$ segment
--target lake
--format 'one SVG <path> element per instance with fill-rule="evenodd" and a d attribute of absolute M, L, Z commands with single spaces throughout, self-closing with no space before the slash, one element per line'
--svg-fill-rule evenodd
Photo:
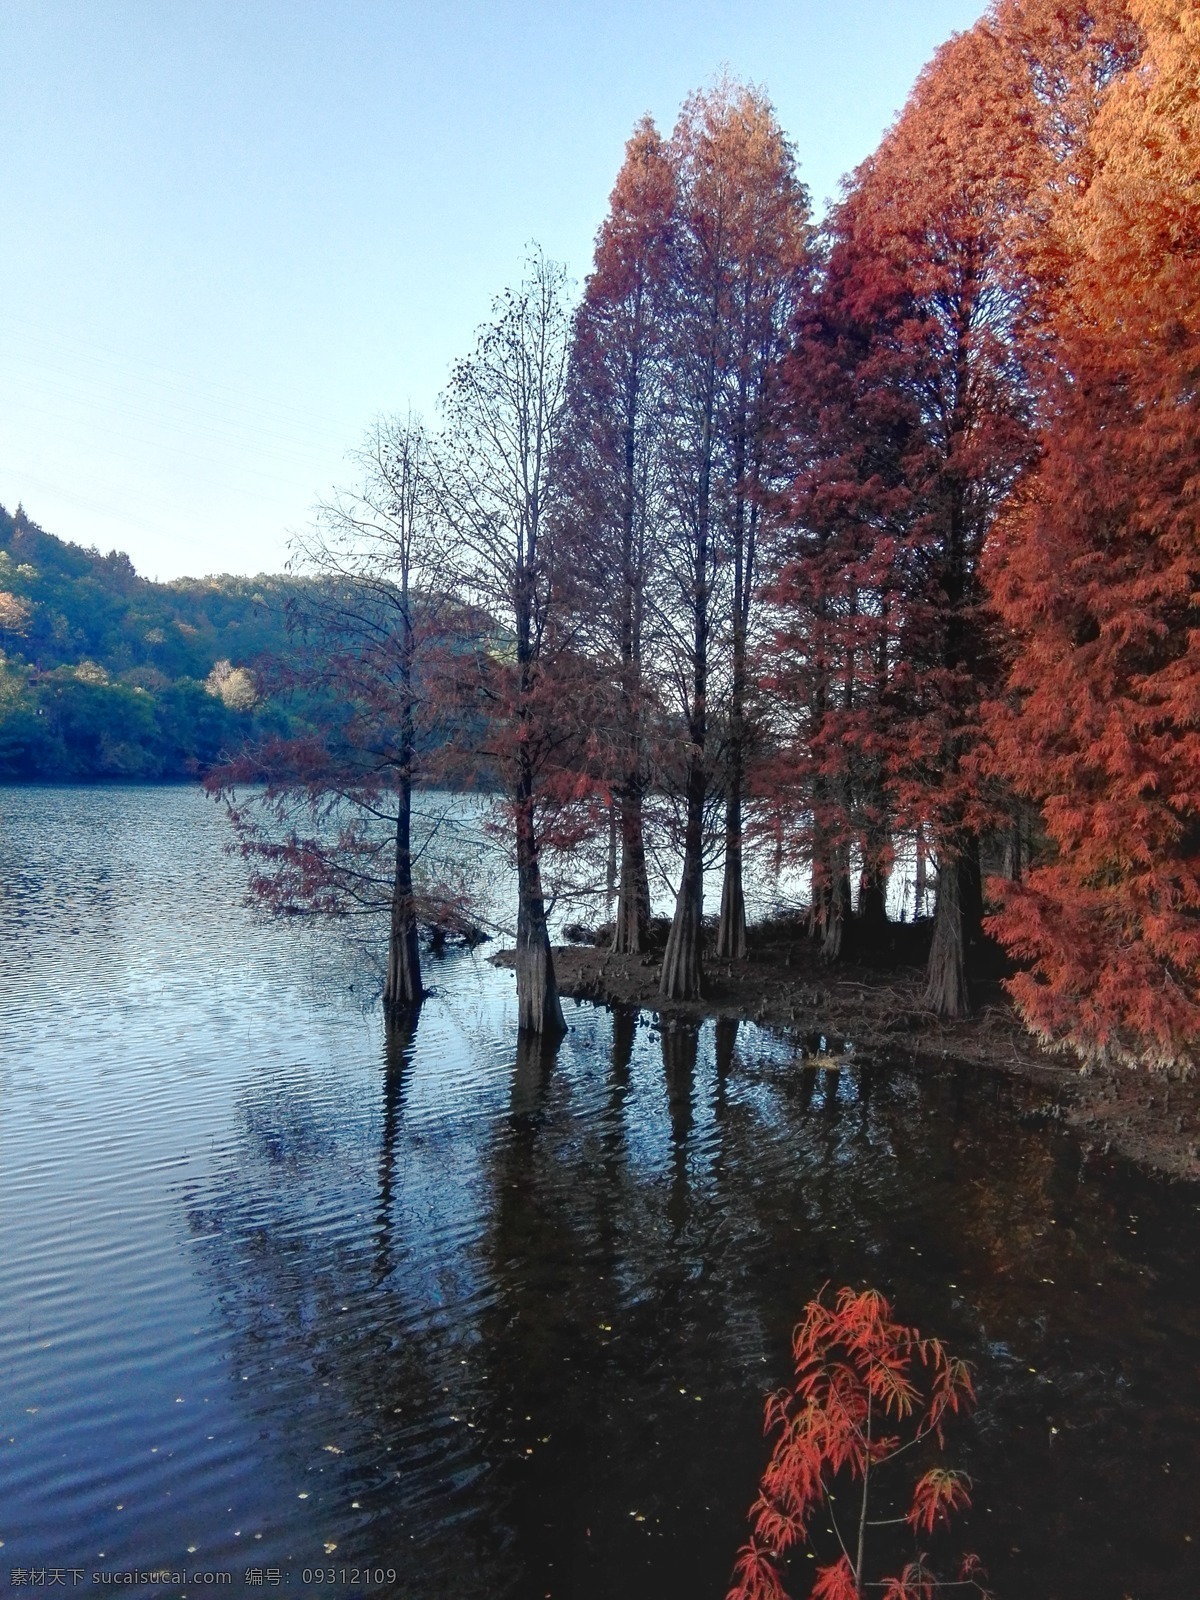
<path fill-rule="evenodd" d="M 1085 1154 L 1035 1090 L 973 1070 L 878 1063 L 822 1071 L 789 1040 L 744 1024 L 661 1030 L 655 1019 L 567 1003 L 571 1031 L 556 1053 L 517 1048 L 513 980 L 478 952 L 451 951 L 426 973 L 437 991 L 408 1030 L 384 1031 L 372 954 L 344 927 L 262 915 L 243 905 L 244 875 L 219 809 L 190 787 L 5 787 L 0 804 L 0 1581 L 20 1588 L 29 1572 L 95 1588 L 92 1573 L 142 1572 L 123 1592 L 192 1595 L 213 1587 L 195 1574 L 229 1574 L 225 1592 L 556 1600 L 720 1600 L 764 1460 L 762 1397 L 787 1377 L 790 1329 L 822 1283 L 876 1284 L 911 1321 L 975 1362 L 980 1405 L 949 1450 L 977 1484 L 959 1544 L 980 1552 L 1000 1600 L 1185 1600 L 1200 1592 L 1200 1193 Z"/>

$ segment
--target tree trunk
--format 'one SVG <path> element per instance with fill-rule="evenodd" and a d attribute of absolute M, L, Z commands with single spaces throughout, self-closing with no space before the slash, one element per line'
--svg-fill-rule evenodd
<path fill-rule="evenodd" d="M 710 306 L 709 342 L 698 455 L 697 495 L 687 602 L 692 628 L 690 703 L 687 708 L 689 746 L 687 767 L 685 844 L 682 877 L 660 977 L 660 993 L 667 999 L 688 1000 L 702 997 L 703 837 L 708 775 L 706 768 L 707 710 L 707 652 L 710 620 L 709 555 L 713 434 L 717 373 L 717 335 L 720 313 L 719 295 L 714 294 Z"/>
<path fill-rule="evenodd" d="M 619 792 L 620 874 L 613 948 L 615 953 L 636 954 L 645 950 L 649 944 L 650 901 L 642 820 L 643 770 L 642 699 L 642 588 L 644 580 L 644 554 L 637 528 L 637 445 L 640 392 L 637 372 L 633 373 L 628 394 L 624 446 L 620 636 L 620 711 L 623 743 L 623 773 Z"/>
<path fill-rule="evenodd" d="M 611 916 L 617 893 L 617 854 L 618 822 L 616 806 L 610 801 L 608 809 L 608 842 L 606 868 L 606 897 L 605 901 L 606 915 Z"/>
<path fill-rule="evenodd" d="M 518 886 L 518 918 L 515 960 L 519 1031 L 558 1036 L 566 1031 L 557 985 L 548 932 L 537 847 L 533 830 L 532 775 L 523 759 L 519 762 L 516 828 Z"/>
<path fill-rule="evenodd" d="M 967 974 L 967 933 L 964 902 L 970 899 L 969 885 L 965 881 L 970 871 L 970 863 L 944 847 L 939 855 L 939 869 L 936 882 L 936 906 L 933 938 L 928 961 L 925 999 L 937 1015 L 948 1018 L 966 1017 L 971 1012 Z"/>
<path fill-rule="evenodd" d="M 734 570 L 732 670 L 728 740 L 728 777 L 724 873 L 716 951 L 718 959 L 743 960 L 746 954 L 746 926 L 743 881 L 743 824 L 742 813 L 745 731 L 746 641 L 748 602 L 751 589 L 753 562 L 753 517 L 747 540 L 745 496 L 738 492 L 734 522 Z M 739 428 L 735 453 L 737 478 L 740 485 L 745 471 L 745 428 Z M 746 396 L 742 392 L 740 399 L 743 416 Z"/>
<path fill-rule="evenodd" d="M 689 765 L 687 788 L 687 814 L 683 873 L 661 971 L 660 992 L 664 998 L 679 1000 L 700 999 L 703 993 L 702 952 L 703 918 L 703 819 L 705 792 L 705 778 L 702 753 L 693 752 Z"/>
<path fill-rule="evenodd" d="M 888 875 L 884 867 L 877 862 L 863 871 L 860 884 L 858 919 L 865 941 L 869 944 L 879 944 L 886 938 L 888 925 L 887 906 L 887 889 Z"/>
<path fill-rule="evenodd" d="M 716 953 L 719 959 L 742 960 L 746 955 L 746 922 L 743 883 L 743 846 L 741 790 L 741 751 L 739 742 L 733 757 L 729 793 L 726 804 L 726 829 L 724 873 Z"/>
<path fill-rule="evenodd" d="M 388 956 L 383 998 L 386 1008 L 405 1007 L 419 1003 L 425 993 L 421 980 L 418 931 L 414 914 L 411 847 L 411 779 L 405 774 L 398 785 L 394 874 Z"/>
<path fill-rule="evenodd" d="M 1019 881 L 1022 875 L 1023 865 L 1023 844 L 1021 824 L 1019 820 L 1014 822 L 1005 830 L 1003 856 L 1001 871 L 1002 876 L 1013 881 Z"/>
<path fill-rule="evenodd" d="M 516 951 L 516 981 L 518 1001 L 518 1029 L 539 1034 L 560 1034 L 566 1031 L 557 985 L 545 913 L 539 866 L 535 854 L 529 846 L 523 848 L 518 840 L 518 921 Z"/>
<path fill-rule="evenodd" d="M 826 901 L 820 954 L 823 961 L 832 963 L 837 961 L 841 955 L 846 922 L 850 909 L 850 884 L 848 872 L 840 859 L 836 859 Z"/>
<path fill-rule="evenodd" d="M 617 953 L 636 954 L 646 950 L 649 941 L 650 901 L 644 843 L 640 786 L 635 781 L 631 791 L 627 790 L 620 798 L 621 858 L 616 920 L 612 949 Z"/>

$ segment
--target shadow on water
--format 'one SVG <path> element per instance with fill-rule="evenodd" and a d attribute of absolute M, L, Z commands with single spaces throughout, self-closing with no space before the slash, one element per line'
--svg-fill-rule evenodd
<path fill-rule="evenodd" d="M 393 1231 L 393 1204 L 399 1137 L 402 1120 L 405 1079 L 411 1067 L 422 1002 L 418 1001 L 410 1006 L 389 1008 L 384 1012 L 384 1100 L 379 1169 L 379 1190 L 375 1287 L 383 1282 L 394 1268 Z"/>
<path fill-rule="evenodd" d="M 267 1247 L 217 1264 L 258 1424 L 279 1442 L 315 1441 L 336 1429 L 338 1456 L 315 1469 L 328 1483 L 321 1501 L 345 1558 L 406 1563 L 401 1594 L 584 1596 L 721 1593 L 761 1462 L 760 1397 L 785 1376 L 788 1333 L 806 1298 L 824 1281 L 874 1283 L 979 1365 L 979 1418 L 960 1432 L 960 1453 L 981 1487 L 964 1539 L 983 1552 L 1000 1595 L 1179 1595 L 1193 1557 L 1183 1538 L 1195 1514 L 1196 1303 L 1182 1257 L 1198 1242 L 1194 1205 L 1142 1179 L 1082 1174 L 1070 1143 L 1023 1130 L 1021 1097 L 1008 1086 L 953 1073 L 925 1080 L 864 1068 L 800 1068 L 758 1030 L 680 1027 L 647 1033 L 634 1017 L 590 1014 L 562 1046 L 529 1041 L 512 1054 L 505 1099 L 471 1135 L 480 1163 L 448 1200 L 429 1149 L 447 1130 L 406 1124 L 407 1093 L 424 1072 L 415 1018 L 388 1038 L 382 1080 L 375 1237 L 368 1271 L 358 1271 L 354 1239 L 313 1229 L 299 1247 L 290 1223 Z M 252 1160 L 227 1173 L 227 1208 L 262 1207 Z M 301 1171 L 283 1166 L 276 1204 L 279 1221 L 292 1216 Z M 1128 1250 L 1129 1207 L 1143 1222 L 1135 1255 Z M 1173 1341 L 1179 1353 L 1168 1382 L 1163 1357 Z"/>
<path fill-rule="evenodd" d="M 511 978 L 463 955 L 443 959 L 439 995 L 378 1031 L 345 996 L 352 978 L 314 949 L 312 994 L 278 981 L 295 968 L 295 934 L 213 919 L 210 957 L 197 908 L 187 958 L 221 1000 L 187 1014 L 189 989 L 167 975 L 138 1009 L 85 983 L 42 1054 L 30 1033 L 27 1053 L 47 1082 L 64 1068 L 59 1042 L 88 1015 L 104 1084 L 134 1084 L 110 1104 L 133 1142 L 121 1157 L 119 1198 L 53 1226 L 76 1184 L 92 1184 L 70 1094 L 39 1101 L 38 1139 L 7 1145 L 8 1170 L 28 1172 L 22 1228 L 42 1227 L 37 1262 L 11 1241 L 0 1268 L 3 1430 L 19 1442 L 0 1462 L 0 1507 L 46 1507 L 29 1551 L 20 1525 L 0 1530 L 13 1564 L 79 1551 L 126 1551 L 130 1560 L 183 1559 L 188 1544 L 233 1567 L 252 1537 L 257 1557 L 301 1576 L 327 1560 L 384 1572 L 368 1589 L 421 1600 L 648 1600 L 722 1596 L 763 1462 L 762 1396 L 787 1378 L 790 1333 L 806 1301 L 824 1282 L 878 1285 L 901 1314 L 976 1363 L 980 1408 L 952 1450 L 978 1487 L 961 1543 L 981 1552 L 1000 1600 L 1183 1600 L 1200 1593 L 1200 1214 L 1195 1191 L 1083 1158 L 1032 1090 L 977 1072 L 868 1065 L 732 1021 L 666 1028 L 633 1011 L 572 1007 L 570 1034 L 551 1046 L 513 1040 Z M 108 1273 L 85 1278 L 60 1332 L 42 1339 L 20 1273 L 67 1270 L 79 1237 Z M 128 1276 L 157 1250 L 165 1264 L 158 1293 L 130 1300 Z M 182 1126 L 187 1139 L 157 1190 L 162 1144 Z M 137 1533 L 122 1533 L 115 1503 L 138 1505 Z M 164 1404 L 134 1386 L 145 1369 Z M 90 1117 L 108 1114 L 93 1083 Z M 61 1165 L 58 1191 L 41 1174 Z"/>

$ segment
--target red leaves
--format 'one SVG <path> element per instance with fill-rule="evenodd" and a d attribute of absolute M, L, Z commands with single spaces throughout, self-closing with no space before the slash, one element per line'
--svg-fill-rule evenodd
<path fill-rule="evenodd" d="M 907 1565 L 899 1576 L 885 1580 L 882 1589 L 883 1600 L 933 1600 L 938 1586 L 936 1579 L 925 1568 L 922 1559 Z"/>
<path fill-rule="evenodd" d="M 796 1374 L 791 1387 L 769 1397 L 765 1407 L 766 1431 L 776 1439 L 750 1516 L 752 1535 L 740 1553 L 727 1600 L 781 1600 L 784 1594 L 780 1566 L 788 1551 L 810 1538 L 819 1512 L 841 1546 L 839 1559 L 816 1567 L 810 1600 L 862 1600 L 867 1589 L 881 1588 L 894 1600 L 926 1600 L 939 1586 L 922 1552 L 896 1577 L 866 1578 L 876 1527 L 907 1523 L 914 1532 L 932 1533 L 970 1504 L 967 1476 L 935 1464 L 916 1480 L 904 1515 L 876 1513 L 879 1497 L 895 1497 L 897 1473 L 885 1471 L 898 1461 L 920 1463 L 911 1451 L 941 1447 L 944 1418 L 969 1408 L 975 1397 L 967 1364 L 947 1353 L 941 1343 L 894 1319 L 888 1301 L 875 1290 L 840 1289 L 831 1307 L 820 1294 L 810 1302 L 792 1340 Z M 960 1582 L 974 1585 L 979 1565 L 972 1556 L 963 1563 Z"/>
<path fill-rule="evenodd" d="M 732 1585 L 726 1600 L 788 1600 L 779 1573 L 769 1553 L 752 1541 L 740 1549 L 734 1569 Z"/>
<path fill-rule="evenodd" d="M 948 1523 L 950 1515 L 954 1510 L 967 1508 L 970 1504 L 969 1479 L 966 1475 L 950 1470 L 933 1468 L 917 1482 L 907 1519 L 915 1529 L 931 1532 L 938 1523 Z"/>
<path fill-rule="evenodd" d="M 981 558 L 996 516 L 1037 447 L 1038 381 L 1048 354 L 1046 311 L 1059 267 L 1044 224 L 1056 193 L 1080 186 L 1089 164 L 1087 140 L 1103 91 L 1137 56 L 1137 33 L 1121 0 L 999 0 L 973 28 L 949 40 L 922 74 L 904 110 L 830 217 L 824 272 L 796 322 L 779 425 L 794 467 L 790 489 L 771 504 L 777 572 L 767 594 L 777 613 L 767 679 L 780 704 L 775 745 L 763 778 L 771 802 L 796 819 L 793 848 L 813 861 L 814 906 L 836 916 L 836 887 L 855 855 L 870 869 L 885 859 L 890 833 L 923 830 L 941 862 L 973 855 L 973 838 L 1002 821 L 1009 796 L 979 765 L 983 701 L 996 682 L 1004 649 L 981 584 Z M 976 917 L 977 896 L 943 905 L 960 925 Z M 930 985 L 933 1004 L 953 1008 L 941 982 Z"/>
<path fill-rule="evenodd" d="M 811 1594 L 811 1600 L 862 1600 L 862 1593 L 856 1581 L 853 1568 L 848 1557 L 844 1555 L 835 1565 L 819 1568 Z"/>

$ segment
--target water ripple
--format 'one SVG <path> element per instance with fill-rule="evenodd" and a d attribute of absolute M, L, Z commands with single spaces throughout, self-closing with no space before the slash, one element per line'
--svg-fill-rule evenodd
<path fill-rule="evenodd" d="M 962 1446 L 992 1508 L 971 1531 L 1001 1593 L 1137 1593 L 1147 1600 L 1200 1591 L 1179 1534 L 1200 1502 L 1200 1298 L 1193 1269 L 1200 1232 L 1193 1199 L 1118 1169 L 1084 1170 L 1072 1141 L 1022 1129 L 1010 1086 L 868 1066 L 818 1071 L 787 1041 L 748 1025 L 673 1029 L 584 1005 L 567 1007 L 572 1031 L 556 1053 L 517 1047 L 511 976 L 464 952 L 443 959 L 415 1028 L 384 1034 L 362 943 L 302 918 L 271 922 L 248 910 L 218 810 L 190 789 L 0 789 L 0 1538 L 11 1565 L 214 1565 L 280 1565 L 301 1593 L 304 1570 L 330 1559 L 377 1564 L 400 1575 L 371 1587 L 419 1600 L 722 1594 L 761 1460 L 760 1395 L 785 1376 L 790 1326 L 822 1281 L 872 1281 L 979 1363 L 983 1418 Z M 1064 1509 L 1064 1482 L 1089 1510 Z"/>

